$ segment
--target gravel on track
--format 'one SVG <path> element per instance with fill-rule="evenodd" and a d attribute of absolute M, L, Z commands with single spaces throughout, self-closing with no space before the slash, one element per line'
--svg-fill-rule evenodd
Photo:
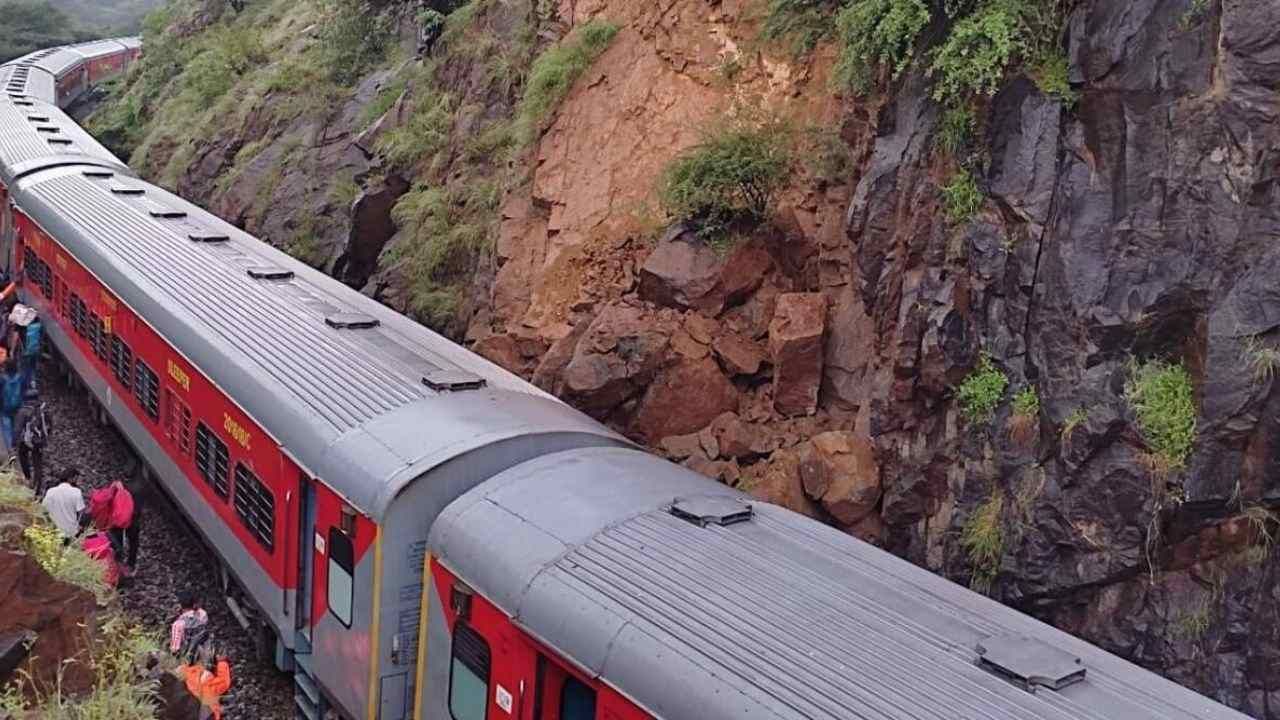
<path fill-rule="evenodd" d="M 202 598 L 210 618 L 211 638 L 218 647 L 226 649 L 232 668 L 232 688 L 224 699 L 224 720 L 285 720 L 292 717 L 292 678 L 276 670 L 270 662 L 256 660 L 252 639 L 234 619 L 219 590 L 219 563 L 189 529 L 168 497 L 159 488 L 150 488 L 140 503 L 140 549 L 135 578 L 117 593 L 127 616 L 168 641 L 168 628 L 178 611 L 177 592 L 187 588 Z M 128 477 L 135 466 L 129 446 L 113 427 L 98 424 L 87 390 L 68 387 L 47 362 L 41 376 L 41 399 L 47 403 L 53 427 L 46 455 L 46 478 L 51 478 L 58 470 L 71 464 L 79 469 L 85 491 Z"/>

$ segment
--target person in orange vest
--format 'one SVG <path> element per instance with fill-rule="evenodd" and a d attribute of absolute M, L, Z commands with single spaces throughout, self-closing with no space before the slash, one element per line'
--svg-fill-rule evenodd
<path fill-rule="evenodd" d="M 201 661 L 195 664 L 179 666 L 179 673 L 183 677 L 188 691 L 201 702 L 200 720 L 205 720 L 211 716 L 214 720 L 222 720 L 221 696 L 227 692 L 231 684 L 230 666 L 225 653 L 217 652 L 206 647 L 201 653 Z M 216 663 L 212 662 L 216 656 Z"/>

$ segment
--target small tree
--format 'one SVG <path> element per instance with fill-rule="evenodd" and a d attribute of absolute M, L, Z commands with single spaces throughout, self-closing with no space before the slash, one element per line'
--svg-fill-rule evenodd
<path fill-rule="evenodd" d="M 741 126 L 721 128 L 711 133 L 700 143 L 675 159 L 662 175 L 659 193 L 664 207 L 672 216 L 696 226 L 703 236 L 714 236 L 723 233 L 733 221 L 740 219 L 760 221 L 768 217 L 774 197 L 790 177 L 792 170 L 790 136 L 784 126 L 776 121 L 757 126 Z"/>

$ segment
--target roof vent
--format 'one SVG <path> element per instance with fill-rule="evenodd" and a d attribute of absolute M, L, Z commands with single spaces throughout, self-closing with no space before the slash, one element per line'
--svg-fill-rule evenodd
<path fill-rule="evenodd" d="M 247 269 L 247 274 L 254 279 L 267 280 L 286 280 L 294 277 L 294 272 L 285 268 L 277 266 L 256 266 Z"/>
<path fill-rule="evenodd" d="M 26 116 L 31 122 L 50 122 L 49 116 L 43 115 L 33 115 L 35 114 Z"/>
<path fill-rule="evenodd" d="M 671 515 L 701 527 L 712 525 L 726 526 L 750 520 L 753 515 L 753 509 L 750 504 L 736 498 L 724 496 L 701 496 L 697 497 L 675 499 L 669 509 Z"/>
<path fill-rule="evenodd" d="M 369 315 L 361 313 L 337 313 L 327 316 L 325 319 L 326 324 L 335 329 L 370 329 L 380 326 L 380 321 Z"/>
<path fill-rule="evenodd" d="M 457 369 L 436 368 L 428 371 L 424 374 L 422 380 L 424 384 L 433 390 L 440 392 L 473 390 L 482 388 L 486 384 L 484 379 L 471 373 Z"/>
<path fill-rule="evenodd" d="M 25 106 L 27 107 L 34 106 L 33 102 L 29 100 L 14 100 L 14 104 L 20 106 Z"/>
<path fill-rule="evenodd" d="M 91 169 L 90 170 L 86 170 L 82 173 L 85 177 L 103 179 L 113 178 L 115 174 L 113 171 L 100 169 L 97 170 Z"/>
<path fill-rule="evenodd" d="M 143 188 L 117 185 L 110 188 L 110 190 L 113 194 L 125 196 L 141 196 L 145 194 L 145 190 Z"/>
<path fill-rule="evenodd" d="M 47 139 L 48 143 L 55 145 L 70 145 L 73 143 L 70 139 L 58 137 L 51 137 Z"/>
<path fill-rule="evenodd" d="M 229 235 L 215 232 L 193 232 L 188 234 L 188 237 L 191 241 L 201 243 L 217 243 L 228 242 L 230 239 Z"/>
<path fill-rule="evenodd" d="M 188 217 L 185 211 L 163 207 L 164 206 L 157 206 L 149 210 L 149 214 L 154 218 L 173 219 L 178 219 Z"/>
<path fill-rule="evenodd" d="M 58 133 L 61 131 L 58 127 L 50 125 L 39 125 L 35 127 L 37 131 L 43 133 Z"/>
<path fill-rule="evenodd" d="M 1083 680 L 1086 674 L 1086 669 L 1079 658 L 1037 639 L 1021 635 L 997 635 L 985 639 L 976 647 L 980 666 L 1008 680 L 1030 692 L 1034 692 L 1037 687 L 1045 687 L 1056 691 Z"/>

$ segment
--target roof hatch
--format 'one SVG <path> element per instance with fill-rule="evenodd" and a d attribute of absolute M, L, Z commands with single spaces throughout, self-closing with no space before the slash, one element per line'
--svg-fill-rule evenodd
<path fill-rule="evenodd" d="M 369 315 L 361 313 L 336 313 L 328 316 L 325 319 L 326 324 L 336 329 L 370 329 L 380 326 L 380 321 Z"/>
<path fill-rule="evenodd" d="M 294 271 L 279 266 L 269 265 L 251 267 L 247 269 L 247 274 L 254 279 L 269 280 L 286 280 L 294 277 Z"/>
<path fill-rule="evenodd" d="M 724 496 L 702 496 L 686 498 L 676 498 L 669 509 L 671 515 L 701 527 L 713 524 L 721 526 L 725 526 L 750 520 L 753 515 L 753 509 L 750 504 L 735 498 Z"/>
<path fill-rule="evenodd" d="M 1031 692 L 1040 687 L 1059 690 L 1084 679 L 1086 671 L 1081 659 L 1040 640 L 1022 635 L 1009 634 L 992 636 L 982 641 L 976 649 L 981 667 L 1005 678 Z"/>
<path fill-rule="evenodd" d="M 458 369 L 434 368 L 423 373 L 422 382 L 431 389 L 437 391 L 461 391 L 477 389 L 485 386 L 485 380 L 477 375 Z"/>

